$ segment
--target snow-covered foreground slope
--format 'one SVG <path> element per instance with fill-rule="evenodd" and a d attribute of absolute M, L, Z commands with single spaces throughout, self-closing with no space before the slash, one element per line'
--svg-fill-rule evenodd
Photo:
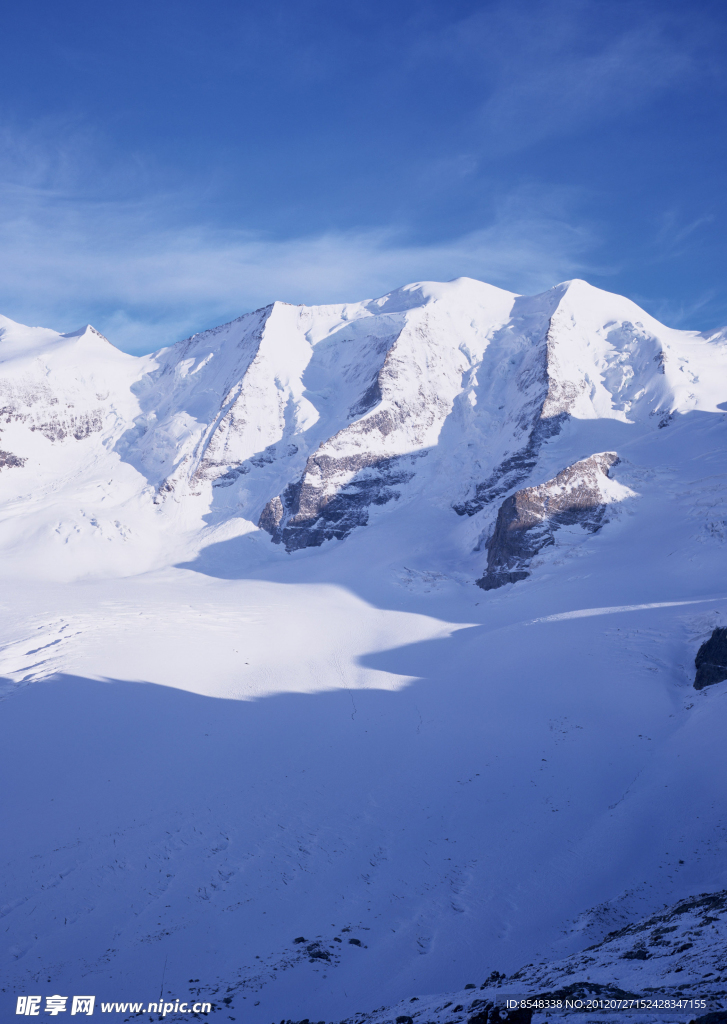
<path fill-rule="evenodd" d="M 725 576 L 727 353 L 724 337 L 669 330 L 627 300 L 575 281 L 530 298 L 464 280 L 411 286 L 369 303 L 309 308 L 277 304 L 140 360 L 118 352 L 90 328 L 70 337 L 1 322 L 0 542 L 3 574 L 0 725 L 5 794 L 0 990 L 12 1013 L 15 994 L 94 993 L 104 1001 L 211 998 L 222 1020 L 335 1020 L 406 1000 L 416 1021 L 468 1018 L 426 997 L 544 962 L 507 984 L 532 993 L 563 985 L 581 950 L 688 897 L 726 889 L 724 782 L 725 682 L 693 689 L 697 648 L 727 619 Z M 722 988 L 708 927 L 689 952 L 688 980 L 694 995 Z M 635 990 L 640 960 L 614 954 L 608 941 L 593 980 Z M 677 985 L 669 952 L 642 961 L 648 987 Z"/>

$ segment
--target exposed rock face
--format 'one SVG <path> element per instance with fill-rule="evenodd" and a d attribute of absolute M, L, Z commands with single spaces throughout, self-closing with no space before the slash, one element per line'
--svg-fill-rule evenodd
<path fill-rule="evenodd" d="M 711 685 L 727 680 L 727 628 L 714 628 L 714 630 L 710 638 L 700 647 L 695 659 L 696 673 L 694 688 L 699 690 Z"/>
<path fill-rule="evenodd" d="M 0 469 L 9 468 L 22 467 L 27 460 L 24 458 L 19 457 L 7 451 L 0 450 Z"/>
<path fill-rule="evenodd" d="M 22 425 L 31 433 L 37 432 L 52 442 L 83 440 L 101 432 L 113 401 L 109 402 L 110 395 L 109 378 L 114 379 L 113 369 L 102 365 L 107 359 L 110 364 L 118 358 L 127 364 L 132 358 L 116 352 L 103 335 L 89 325 L 83 329 L 66 335 L 55 335 L 56 345 L 22 367 L 13 367 L 13 360 L 2 361 L 0 373 L 0 422 L 6 425 Z M 63 355 L 64 349 L 67 356 L 73 351 L 77 361 L 75 378 L 68 374 Z M 0 342 L 5 341 L 8 329 L 0 327 Z M 50 331 L 35 329 L 41 334 L 52 335 Z"/>
<path fill-rule="evenodd" d="M 325 455 L 315 455 L 309 459 L 302 480 L 288 486 L 282 496 L 273 498 L 263 510 L 258 525 L 270 533 L 275 543 L 284 543 L 287 551 L 320 545 L 324 540 L 345 538 L 355 527 L 367 525 L 370 505 L 382 505 L 401 496 L 397 485 L 408 483 L 414 475 L 416 456 L 385 459 L 377 459 L 369 455 L 351 456 L 337 460 Z M 338 474 L 349 474 L 349 481 L 332 493 L 326 493 L 325 484 Z"/>
<path fill-rule="evenodd" d="M 611 319 L 588 323 L 579 310 L 579 287 L 559 296 L 552 292 L 550 304 L 542 302 L 537 307 L 526 297 L 515 301 L 510 322 L 494 335 L 479 371 L 481 377 L 477 406 L 502 409 L 502 421 L 490 420 L 483 441 L 490 444 L 493 455 L 500 449 L 493 466 L 475 486 L 473 495 L 452 505 L 457 514 L 473 516 L 526 480 L 536 465 L 542 446 L 559 433 L 569 418 L 607 417 L 627 422 L 644 417 L 659 417 L 659 427 L 669 422 L 667 369 L 672 373 L 661 342 L 641 321 Z M 515 385 L 506 396 L 494 402 L 504 369 Z"/>
<path fill-rule="evenodd" d="M 374 375 L 363 380 L 365 386 L 347 408 L 348 424 L 324 441 L 308 456 L 301 476 L 266 504 L 257 523 L 290 551 L 320 545 L 324 540 L 345 538 L 355 527 L 367 524 L 371 507 L 383 505 L 401 496 L 401 488 L 415 476 L 417 463 L 436 443 L 462 386 L 462 378 L 471 368 L 472 358 L 467 349 L 467 341 L 472 348 L 478 340 L 450 327 L 447 310 L 435 307 L 408 311 L 405 319 L 398 313 L 385 347 L 380 348 L 381 361 Z"/>
<path fill-rule="evenodd" d="M 104 409 L 76 410 L 72 401 L 62 402 L 45 383 L 38 383 L 35 387 L 29 386 L 24 381 L 22 387 L 15 389 L 10 381 L 0 381 L 0 397 L 4 403 L 0 409 L 0 418 L 6 423 L 17 421 L 26 424 L 31 432 L 38 431 L 51 441 L 62 441 L 68 438 L 83 439 L 103 429 Z"/>
<path fill-rule="evenodd" d="M 558 370 L 554 340 L 556 326 L 555 315 L 548 317 L 544 334 L 540 337 L 531 331 L 522 335 L 534 343 L 526 354 L 516 376 L 516 388 L 522 403 L 514 433 L 515 439 L 519 435 L 526 442 L 516 452 L 500 461 L 487 478 L 476 485 L 474 497 L 452 506 L 457 514 L 472 516 L 522 482 L 535 467 L 540 449 L 547 440 L 559 433 L 567 417 L 574 398 L 583 388 L 568 381 L 559 381 L 556 375 Z M 512 331 L 503 331 L 505 343 L 512 344 Z"/>
<path fill-rule="evenodd" d="M 595 454 L 564 469 L 553 479 L 541 485 L 520 490 L 506 499 L 500 507 L 493 533 L 487 543 L 488 557 L 487 571 L 477 583 L 486 591 L 527 578 L 530 560 L 543 548 L 554 543 L 554 532 L 562 526 L 578 525 L 591 532 L 596 532 L 604 523 L 609 502 L 604 490 L 610 468 L 619 462 L 617 454 L 608 452 Z"/>

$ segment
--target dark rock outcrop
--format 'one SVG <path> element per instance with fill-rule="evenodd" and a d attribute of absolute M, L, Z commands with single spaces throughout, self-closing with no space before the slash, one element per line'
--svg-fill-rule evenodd
<path fill-rule="evenodd" d="M 578 462 L 562 471 L 553 479 L 543 484 L 518 491 L 505 500 L 499 510 L 493 533 L 487 542 L 488 558 L 487 572 L 476 583 L 488 591 L 524 579 L 529 575 L 530 560 L 542 549 L 554 543 L 554 534 L 561 526 L 576 525 L 595 533 L 606 520 L 607 503 L 604 499 L 603 484 L 611 468 L 619 461 L 616 453 L 598 453 Z"/>
<path fill-rule="evenodd" d="M 257 526 L 271 534 L 274 543 L 283 543 L 288 552 L 308 547 L 320 546 L 325 540 L 345 538 L 355 527 L 367 525 L 370 505 L 383 505 L 400 496 L 399 487 L 409 482 L 414 475 L 413 467 L 417 458 L 428 453 L 424 451 L 410 455 L 388 458 L 377 458 L 367 453 L 337 459 L 319 452 L 308 459 L 305 472 L 301 480 L 288 486 L 281 496 L 276 496 L 264 507 Z M 357 474 L 336 491 L 330 486 L 330 480 L 346 477 L 352 470 Z"/>
<path fill-rule="evenodd" d="M 700 690 L 708 686 L 727 680 L 727 628 L 714 628 L 714 630 L 710 638 L 700 647 L 695 659 L 696 673 L 694 688 Z"/>
<path fill-rule="evenodd" d="M 329 961 L 331 958 L 329 952 L 321 946 L 320 942 L 313 942 L 306 947 L 306 951 L 309 956 L 311 961 L 320 960 Z"/>
<path fill-rule="evenodd" d="M 13 396 L 11 403 L 0 408 L 0 417 L 9 423 L 15 421 L 27 424 L 29 430 L 33 432 L 38 431 L 51 441 L 63 441 L 68 438 L 82 440 L 103 429 L 104 409 L 98 408 L 79 412 L 73 411 L 73 404 L 67 401 L 63 407 L 57 397 L 47 388 L 39 388 L 36 392 L 28 391 L 19 396 Z"/>
<path fill-rule="evenodd" d="M 25 463 L 27 459 L 15 455 L 6 451 L 0 450 L 0 469 L 11 468 L 21 468 Z"/>

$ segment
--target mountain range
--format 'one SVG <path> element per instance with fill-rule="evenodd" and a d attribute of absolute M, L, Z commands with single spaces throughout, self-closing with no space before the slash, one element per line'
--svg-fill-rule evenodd
<path fill-rule="evenodd" d="M 726 704 L 727 329 L 701 333 L 667 328 L 631 301 L 576 280 L 528 297 L 463 278 L 409 285 L 375 300 L 324 306 L 273 304 L 144 357 L 122 353 L 91 326 L 66 335 L 0 318 L 0 485 L 2 754 L 9 798 L 2 911 L 5 993 L 87 991 L 117 1002 L 198 995 L 250 1024 L 282 1020 L 494 1021 L 486 1000 L 565 989 L 707 995 L 715 1011 L 726 1000 L 724 744 Z"/>

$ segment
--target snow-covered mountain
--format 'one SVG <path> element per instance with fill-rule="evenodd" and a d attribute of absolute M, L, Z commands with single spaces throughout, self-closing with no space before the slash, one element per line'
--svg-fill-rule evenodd
<path fill-rule="evenodd" d="M 674 416 L 696 411 L 715 412 L 722 399 L 727 360 L 726 340 L 666 329 L 629 301 L 575 281 L 527 299 L 467 278 L 448 284 L 413 284 L 378 300 L 342 306 L 298 307 L 279 302 L 153 355 L 136 359 L 118 352 L 91 327 L 70 336 L 2 322 L 3 468 L 19 470 L 5 483 L 14 506 L 5 521 L 27 517 L 43 506 L 83 491 L 97 510 L 92 528 L 107 539 L 126 529 L 113 515 L 155 520 L 178 536 L 235 522 L 238 530 L 261 527 L 289 552 L 345 537 L 375 514 L 416 498 L 474 520 L 451 530 L 465 552 L 474 533 L 484 539 L 503 498 L 527 480 L 543 486 L 543 471 L 566 469 L 545 445 L 565 430 L 585 459 L 593 426 L 629 426 L 631 436 L 666 426 Z M 593 501 L 610 505 L 627 494 L 613 486 Z M 113 478 L 101 500 L 88 494 L 107 476 Z M 56 537 L 38 536 L 35 543 L 58 543 Z M 32 501 L 23 493 L 32 479 Z"/>
<path fill-rule="evenodd" d="M 8 828 L 5 975 L 15 992 L 95 985 L 105 999 L 150 1001 L 166 961 L 165 989 L 210 992 L 250 1020 L 340 1018 L 400 999 L 460 989 L 466 978 L 567 957 L 679 901 L 724 888 L 722 769 L 725 682 L 694 689 L 695 654 L 711 636 L 717 666 L 725 614 L 727 334 L 670 330 L 628 300 L 575 280 L 530 298 L 461 278 L 447 284 L 419 282 L 372 301 L 310 308 L 279 302 L 146 357 L 124 355 L 92 328 L 65 335 L 0 319 L 0 544 L 5 592 L 0 658 L 7 699 L 2 706 L 17 829 Z"/>

